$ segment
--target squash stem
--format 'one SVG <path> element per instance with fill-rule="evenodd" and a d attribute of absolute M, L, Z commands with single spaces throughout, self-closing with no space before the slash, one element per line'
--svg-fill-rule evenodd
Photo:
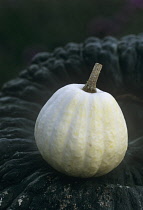
<path fill-rule="evenodd" d="M 99 75 L 102 68 L 102 65 L 98 63 L 97 62 L 94 66 L 89 78 L 87 82 L 83 88 L 82 90 L 84 90 L 86 92 L 90 93 L 94 93 L 98 92 L 96 90 L 96 86 Z"/>

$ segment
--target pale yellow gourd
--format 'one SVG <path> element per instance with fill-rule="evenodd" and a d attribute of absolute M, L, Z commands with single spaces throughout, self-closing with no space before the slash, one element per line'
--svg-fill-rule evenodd
<path fill-rule="evenodd" d="M 113 96 L 96 88 L 96 84 L 102 65 L 97 63 L 94 67 L 90 77 L 86 85 L 80 84 L 71 84 L 64 87 L 55 92 L 51 98 L 49 99 L 40 112 L 35 125 L 35 137 L 38 148 L 43 157 L 52 167 L 61 172 L 70 176 L 83 177 L 101 176 L 109 172 L 119 165 L 123 159 L 127 148 L 128 141 L 127 126 L 122 111 Z"/>

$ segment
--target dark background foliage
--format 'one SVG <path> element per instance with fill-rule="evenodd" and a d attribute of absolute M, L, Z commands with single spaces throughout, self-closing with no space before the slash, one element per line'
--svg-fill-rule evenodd
<path fill-rule="evenodd" d="M 96 36 L 100 38 L 110 35 L 120 38 L 122 36 L 128 34 L 135 34 L 142 33 L 143 20 L 142 16 L 143 8 L 143 0 L 109 0 L 105 1 L 101 0 L 100 1 L 88 0 L 35 0 L 24 1 L 20 0 L 1 0 L 0 3 L 0 76 L 0 88 L 4 82 L 16 76 L 19 71 L 23 69 L 29 64 L 31 59 L 37 52 L 46 51 L 51 51 L 55 48 L 64 45 L 69 42 L 81 42 L 90 36 Z"/>

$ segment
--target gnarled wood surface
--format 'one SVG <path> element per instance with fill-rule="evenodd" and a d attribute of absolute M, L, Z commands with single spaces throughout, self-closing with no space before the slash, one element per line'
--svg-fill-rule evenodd
<path fill-rule="evenodd" d="M 143 88 L 143 35 L 130 35 L 118 40 L 112 37 L 106 37 L 102 40 L 94 37 L 88 39 L 82 44 L 70 43 L 62 48 L 57 48 L 53 53 L 41 53 L 36 55 L 33 59 L 31 65 L 21 72 L 17 78 L 5 84 L 2 89 L 0 95 L 0 209 L 4 209 L 15 210 L 20 209 L 29 210 L 39 210 L 66 209 L 70 210 L 107 209 L 114 209 L 118 210 L 122 209 L 143 209 L 143 98 L 142 94 Z M 97 87 L 114 95 L 118 101 L 124 113 L 126 119 L 129 132 L 129 147 L 125 158 L 121 164 L 114 170 L 108 174 L 99 178 L 81 179 L 64 176 L 53 169 L 43 160 L 36 146 L 33 133 L 34 129 L 35 121 L 40 110 L 44 104 L 57 89 L 67 84 L 74 83 L 85 83 L 95 62 L 103 63 L 103 68 L 98 82 Z"/>

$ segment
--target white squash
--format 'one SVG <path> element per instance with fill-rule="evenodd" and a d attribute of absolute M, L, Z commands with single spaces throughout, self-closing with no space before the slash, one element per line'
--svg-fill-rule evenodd
<path fill-rule="evenodd" d="M 86 85 L 80 84 L 71 84 L 64 87 L 55 92 L 55 94 L 49 99 L 40 112 L 35 125 L 35 137 L 38 148 L 42 156 L 52 167 L 61 172 L 70 176 L 83 177 L 101 176 L 109 172 L 120 164 L 124 157 L 127 148 L 128 136 L 126 123 L 122 112 L 119 106 L 113 96 L 96 88 L 96 82 L 102 66 L 101 64 L 96 64 L 90 77 Z"/>

